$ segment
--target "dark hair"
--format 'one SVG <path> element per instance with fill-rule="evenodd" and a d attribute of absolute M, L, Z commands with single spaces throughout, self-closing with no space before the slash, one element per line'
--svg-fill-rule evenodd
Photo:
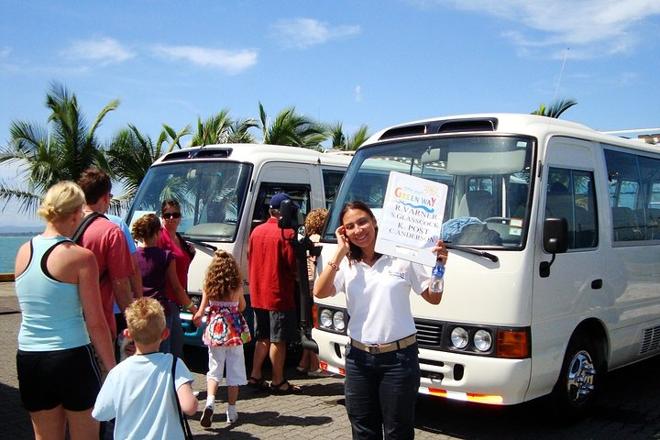
<path fill-rule="evenodd" d="M 138 218 L 132 226 L 132 230 L 131 231 L 134 238 L 144 242 L 148 239 L 155 236 L 161 229 L 161 224 L 159 218 L 154 214 L 146 214 L 139 218 Z"/>
<path fill-rule="evenodd" d="M 345 204 L 341 211 L 339 220 L 341 225 L 343 225 L 343 218 L 348 210 L 353 209 L 360 210 L 368 214 L 372 220 L 376 225 L 376 219 L 372 211 L 367 204 L 361 201 L 352 201 Z M 349 251 L 348 256 L 349 260 L 362 261 L 363 257 L 363 250 L 354 244 L 349 240 Z M 375 259 L 377 260 L 382 254 L 378 253 L 375 253 Z M 379 227 L 375 226 L 376 237 L 377 236 Z"/>
<path fill-rule="evenodd" d="M 92 167 L 83 171 L 77 182 L 85 194 L 86 204 L 91 205 L 97 203 L 99 199 L 109 193 L 112 187 L 111 180 L 108 174 L 97 168 Z"/>
<path fill-rule="evenodd" d="M 180 205 L 178 201 L 174 199 L 166 199 L 162 201 L 161 208 L 161 215 L 167 207 L 172 207 L 176 209 L 180 212 L 181 210 Z"/>

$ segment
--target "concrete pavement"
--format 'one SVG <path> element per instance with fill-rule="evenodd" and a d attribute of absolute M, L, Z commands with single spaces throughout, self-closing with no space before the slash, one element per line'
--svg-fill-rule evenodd
<path fill-rule="evenodd" d="M 415 433 L 417 439 L 522 439 L 547 440 L 559 438 L 579 440 L 609 438 L 614 439 L 660 439 L 660 356 L 616 371 L 606 377 L 601 398 L 591 416 L 573 425 L 561 425 L 553 422 L 553 409 L 538 401 L 512 407 L 479 406 L 453 401 L 422 397 L 418 400 Z M 295 383 L 303 387 L 303 395 L 276 396 L 257 392 L 247 387 L 242 387 L 238 405 L 240 418 L 237 424 L 230 426 L 225 425 L 225 387 L 220 387 L 213 426 L 205 431 L 199 424 L 200 412 L 190 420 L 196 439 L 290 439 L 351 439 L 350 427 L 343 404 L 343 387 L 341 378 L 294 378 L 295 369 L 290 367 L 287 376 Z M 0 439 L 29 439 L 33 437 L 28 414 L 21 408 L 15 369 L 16 338 L 20 320 L 12 283 L 0 283 L 0 400 Z M 205 376 L 207 359 L 205 350 L 187 347 L 184 359 L 194 375 L 194 389 L 200 391 L 200 409 L 205 398 Z"/>

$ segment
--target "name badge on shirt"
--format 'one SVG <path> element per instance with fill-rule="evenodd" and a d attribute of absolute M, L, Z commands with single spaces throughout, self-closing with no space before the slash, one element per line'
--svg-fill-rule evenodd
<path fill-rule="evenodd" d="M 405 279 L 405 273 L 390 269 L 388 272 L 389 275 L 395 277 L 402 279 Z"/>

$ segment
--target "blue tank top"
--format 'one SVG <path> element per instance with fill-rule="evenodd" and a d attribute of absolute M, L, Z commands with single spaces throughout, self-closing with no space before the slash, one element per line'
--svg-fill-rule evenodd
<path fill-rule="evenodd" d="M 18 349 L 25 351 L 56 351 L 88 345 L 90 340 L 83 317 L 81 304 L 77 284 L 65 283 L 54 279 L 45 272 L 47 255 L 52 248 L 62 242 L 71 240 L 60 236 L 47 238 L 38 235 L 31 240 L 31 257 L 27 268 L 21 275 L 16 278 L 15 287 L 22 314 L 22 319 L 18 337 Z"/>

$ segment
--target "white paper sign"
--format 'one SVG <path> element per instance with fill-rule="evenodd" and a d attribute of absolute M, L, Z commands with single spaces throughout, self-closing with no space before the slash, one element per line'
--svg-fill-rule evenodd
<path fill-rule="evenodd" d="M 447 185 L 393 171 L 390 174 L 382 211 L 379 222 L 379 229 L 375 247 L 376 252 L 389 255 L 430 266 L 434 266 L 437 258 L 431 251 L 440 236 L 448 189 Z"/>

